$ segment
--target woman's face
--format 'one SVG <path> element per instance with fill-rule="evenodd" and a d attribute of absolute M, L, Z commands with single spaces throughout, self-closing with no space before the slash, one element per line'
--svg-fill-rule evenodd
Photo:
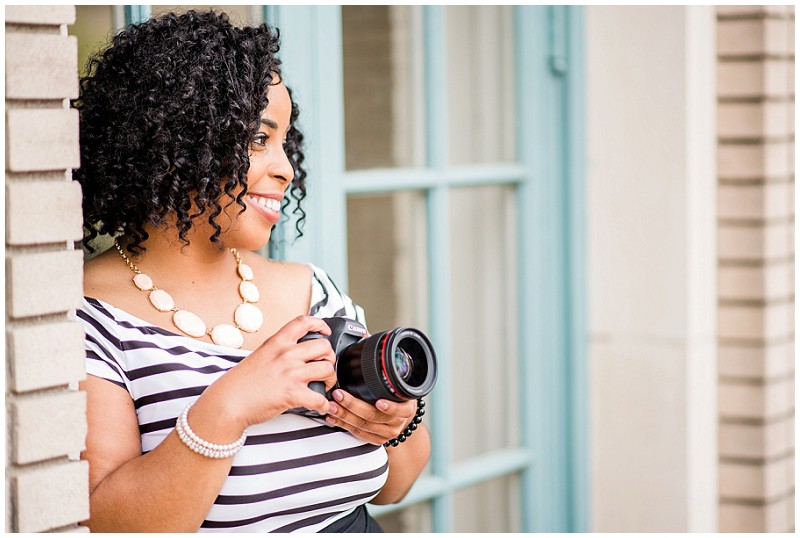
<path fill-rule="evenodd" d="M 282 82 L 268 88 L 268 104 L 261 116 L 260 127 L 251 144 L 249 153 L 250 165 L 247 175 L 248 189 L 243 201 L 248 205 L 245 211 L 234 218 L 231 231 L 225 241 L 226 246 L 257 250 L 268 244 L 271 228 L 280 220 L 280 207 L 286 191 L 294 177 L 293 167 L 284 149 L 290 120 L 292 103 L 286 88 Z"/>

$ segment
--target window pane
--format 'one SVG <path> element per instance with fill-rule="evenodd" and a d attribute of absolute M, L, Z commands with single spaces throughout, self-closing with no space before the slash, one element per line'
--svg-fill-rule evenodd
<path fill-rule="evenodd" d="M 402 532 L 405 533 L 428 533 L 432 532 L 432 520 L 430 503 L 421 503 L 381 516 L 376 519 L 384 531 L 388 533 Z"/>
<path fill-rule="evenodd" d="M 518 475 L 510 475 L 491 480 L 471 487 L 456 491 L 454 498 L 455 513 L 453 532 L 469 532 L 494 533 L 521 532 L 521 517 Z"/>
<path fill-rule="evenodd" d="M 518 375 L 516 246 L 514 188 L 489 186 L 453 189 L 450 195 L 451 220 L 450 225 L 451 273 L 452 373 L 451 384 L 453 397 L 452 408 L 459 412 L 453 417 L 454 425 L 453 459 L 458 462 L 495 449 L 519 445 L 519 398 Z"/>
<path fill-rule="evenodd" d="M 342 6 L 343 66 L 345 110 L 345 154 L 346 168 L 350 170 L 372 168 L 421 166 L 424 161 L 423 109 L 421 68 L 420 11 L 418 7 L 398 6 Z"/>
<path fill-rule="evenodd" d="M 363 196 L 349 195 L 347 204 L 349 288 L 350 296 L 365 309 L 369 330 L 374 333 L 394 328 L 402 325 L 428 332 L 427 309 L 428 300 L 427 275 L 427 245 L 425 199 L 421 192 L 411 191 L 388 194 Z"/>
<path fill-rule="evenodd" d="M 515 157 L 515 144 L 512 6 L 447 6 L 446 11 L 446 32 L 448 127 L 448 148 L 450 165 L 514 161 Z"/>

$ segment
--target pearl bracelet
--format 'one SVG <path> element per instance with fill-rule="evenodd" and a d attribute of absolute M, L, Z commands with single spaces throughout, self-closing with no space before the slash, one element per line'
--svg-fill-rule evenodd
<path fill-rule="evenodd" d="M 193 432 L 188 423 L 188 413 L 194 402 L 186 406 L 181 414 L 177 419 L 175 428 L 181 441 L 192 450 L 199 454 L 210 458 L 221 459 L 227 458 L 236 454 L 244 444 L 247 436 L 247 430 L 243 432 L 239 439 L 229 444 L 217 444 L 209 442 L 201 438 Z"/>

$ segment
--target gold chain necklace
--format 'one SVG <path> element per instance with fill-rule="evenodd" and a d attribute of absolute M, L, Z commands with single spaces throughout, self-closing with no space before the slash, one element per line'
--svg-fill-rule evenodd
<path fill-rule="evenodd" d="M 236 309 L 233 316 L 234 324 L 219 324 L 210 329 L 200 317 L 187 310 L 179 309 L 170 295 L 165 291 L 156 287 L 150 277 L 141 271 L 128 257 L 116 239 L 114 244 L 120 256 L 135 274 L 132 281 L 139 290 L 149 292 L 149 299 L 153 307 L 162 312 L 173 312 L 172 321 L 177 328 L 188 336 L 199 338 L 209 335 L 215 344 L 240 349 L 245 339 L 240 331 L 251 333 L 258 331 L 263 323 L 263 314 L 256 304 L 261 294 L 253 281 L 254 275 L 252 268 L 243 262 L 236 249 L 230 249 L 237 263 L 237 273 L 241 280 L 238 289 L 242 302 Z"/>

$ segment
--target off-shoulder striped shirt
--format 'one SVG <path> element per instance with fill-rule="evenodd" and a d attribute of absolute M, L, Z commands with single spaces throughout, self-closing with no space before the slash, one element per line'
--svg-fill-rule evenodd
<path fill-rule="evenodd" d="M 316 531 L 347 515 L 376 495 L 384 484 L 388 473 L 387 455 L 383 447 L 364 443 L 343 430 L 331 428 L 322 421 L 287 413 L 249 428 L 247 442 L 234 458 L 231 470 L 199 531 L 287 532 L 298 531 Z M 187 404 L 197 399 L 208 386 L 251 352 L 246 350 L 235 350 L 174 333 L 146 322 L 101 300 L 87 297 L 77 315 L 85 326 L 86 368 L 88 374 L 108 380 L 128 392 L 133 401 L 138 421 L 143 454 L 151 451 L 163 441 L 175 426 L 176 418 Z M 364 323 L 363 311 L 341 292 L 324 271 L 312 265 L 310 315 L 319 317 L 346 316 Z"/>

